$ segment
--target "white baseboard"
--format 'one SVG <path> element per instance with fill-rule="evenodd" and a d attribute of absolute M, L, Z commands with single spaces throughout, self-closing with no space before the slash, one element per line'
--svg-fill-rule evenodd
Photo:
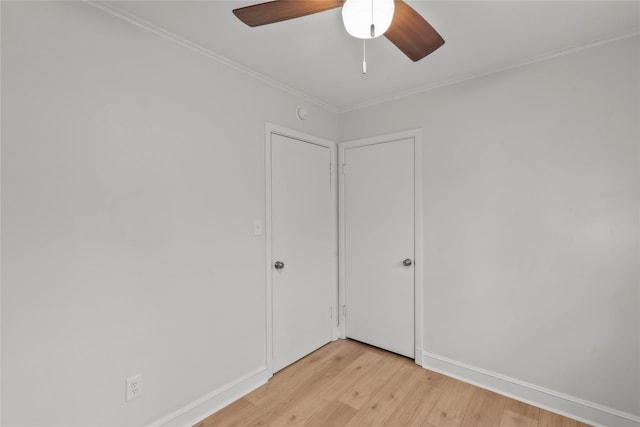
<path fill-rule="evenodd" d="M 640 427 L 640 417 L 591 402 L 538 386 L 441 356 L 422 351 L 422 367 L 440 373 L 529 404 L 599 427 Z"/>
<path fill-rule="evenodd" d="M 271 375 L 266 366 L 263 366 L 238 378 L 235 380 L 219 388 L 176 411 L 154 422 L 146 427 L 190 427 L 196 424 L 212 414 L 257 388 L 267 382 Z"/>

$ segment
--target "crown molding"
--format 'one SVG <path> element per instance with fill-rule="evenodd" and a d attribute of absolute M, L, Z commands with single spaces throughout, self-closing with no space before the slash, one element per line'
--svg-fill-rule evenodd
<path fill-rule="evenodd" d="M 82 0 L 87 4 L 110 14 L 142 29 L 157 35 L 180 45 L 216 61 L 226 66 L 276 88 L 335 113 L 339 113 L 340 109 L 323 101 L 268 77 L 212 51 L 202 46 L 177 35 L 161 27 L 151 23 L 129 12 L 123 10 L 114 5 L 115 2 L 100 0 Z"/>
<path fill-rule="evenodd" d="M 344 113 L 402 99 L 439 88 L 487 76 L 505 71 L 522 67 L 578 52 L 584 50 L 618 41 L 638 36 L 640 36 L 640 30 L 634 30 L 633 32 L 609 36 L 593 41 L 573 45 L 569 47 L 556 50 L 543 54 L 531 57 L 510 65 L 501 67 L 493 68 L 487 71 L 480 73 L 464 75 L 432 84 L 397 93 L 393 95 L 373 99 L 344 108 L 340 109 L 338 113 Z"/>

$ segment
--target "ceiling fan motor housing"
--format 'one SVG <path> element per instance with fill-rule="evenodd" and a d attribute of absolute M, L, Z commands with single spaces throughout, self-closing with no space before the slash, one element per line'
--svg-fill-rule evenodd
<path fill-rule="evenodd" d="M 351 36 L 361 39 L 370 39 L 382 36 L 390 26 L 393 19 L 395 7 L 394 0 L 346 0 L 342 8 L 342 15 L 344 24 L 347 31 Z"/>

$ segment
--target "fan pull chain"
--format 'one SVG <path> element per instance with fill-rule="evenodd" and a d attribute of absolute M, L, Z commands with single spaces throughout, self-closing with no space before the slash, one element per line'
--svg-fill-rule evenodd
<path fill-rule="evenodd" d="M 363 58 L 362 73 L 365 74 L 367 73 L 366 56 L 366 39 L 363 39 Z"/>
<path fill-rule="evenodd" d="M 374 15 L 373 17 L 374 11 L 374 0 L 371 0 L 371 19 L 370 32 L 371 38 L 374 38 L 375 36 L 375 32 Z"/>

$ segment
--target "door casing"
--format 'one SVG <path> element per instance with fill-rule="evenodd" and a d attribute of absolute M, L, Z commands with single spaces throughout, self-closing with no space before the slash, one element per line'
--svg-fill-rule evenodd
<path fill-rule="evenodd" d="M 339 317 L 340 337 L 345 338 L 344 304 L 346 297 L 346 285 L 345 268 L 346 264 L 345 253 L 346 246 L 345 241 L 346 232 L 345 228 L 345 192 L 343 174 L 343 168 L 345 156 L 345 150 L 351 148 L 372 145 L 410 138 L 414 140 L 414 253 L 414 340 L 415 350 L 414 359 L 416 364 L 422 365 L 423 337 L 423 298 L 424 294 L 423 265 L 424 260 L 423 251 L 423 233 L 422 220 L 423 216 L 422 199 L 422 129 L 413 129 L 405 131 L 343 142 L 338 145 L 339 191 L 338 211 L 339 215 L 338 223 L 339 237 L 339 295 L 340 313 Z"/>
<path fill-rule="evenodd" d="M 266 317 L 265 322 L 266 326 L 264 347 L 266 365 L 269 376 L 273 376 L 273 281 L 272 276 L 273 272 L 272 263 L 272 195 L 271 138 L 272 134 L 280 135 L 318 146 L 327 147 L 330 151 L 331 166 L 330 170 L 331 188 L 331 193 L 336 196 L 338 187 L 337 180 L 337 143 L 328 140 L 296 131 L 268 122 L 265 125 L 265 195 L 266 199 L 265 222 L 265 313 Z M 329 285 L 332 290 L 332 341 L 340 337 L 337 312 L 338 302 L 338 237 L 337 230 L 338 224 L 337 197 L 331 197 L 331 210 L 334 214 L 331 218 L 333 232 L 332 243 L 333 252 L 332 281 Z"/>

